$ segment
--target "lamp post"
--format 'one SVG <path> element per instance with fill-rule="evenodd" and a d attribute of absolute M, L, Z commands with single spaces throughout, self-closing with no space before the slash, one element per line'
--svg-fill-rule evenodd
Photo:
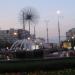
<path fill-rule="evenodd" d="M 48 31 L 49 33 L 48 26 L 49 20 L 46 20 L 46 26 L 47 38 L 47 43 L 49 43 L 49 38 Z"/>
<path fill-rule="evenodd" d="M 48 34 L 48 26 L 47 29 L 47 43 L 49 43 Z"/>
<path fill-rule="evenodd" d="M 73 50 L 74 48 L 74 37 L 72 35 L 73 46 Z"/>
<path fill-rule="evenodd" d="M 58 31 L 59 43 L 59 48 L 60 46 L 60 27 L 59 18 L 60 12 L 61 11 L 57 10 L 58 20 Z"/>
<path fill-rule="evenodd" d="M 17 32 L 15 32 L 12 34 L 16 36 L 17 34 Z"/>
<path fill-rule="evenodd" d="M 36 25 L 34 25 L 34 39 L 36 39 L 36 28 L 35 30 Z"/>

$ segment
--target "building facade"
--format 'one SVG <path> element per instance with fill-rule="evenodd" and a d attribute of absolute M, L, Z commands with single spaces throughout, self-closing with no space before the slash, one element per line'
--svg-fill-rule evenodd
<path fill-rule="evenodd" d="M 9 43 L 7 44 L 12 44 L 16 41 L 21 39 L 25 39 L 23 38 L 28 39 L 26 38 L 30 37 L 29 31 L 21 29 L 12 29 L 14 28 L 7 30 L 0 30 L 0 43 L 3 44 L 3 45 Z"/>
<path fill-rule="evenodd" d="M 67 33 L 66 31 L 66 36 L 67 40 L 69 40 L 73 38 L 75 38 L 75 28 L 70 29 Z"/>
<path fill-rule="evenodd" d="M 74 51 L 75 45 L 75 28 L 70 29 L 67 33 L 66 31 L 66 35 L 67 41 L 71 43 L 71 47 Z"/>

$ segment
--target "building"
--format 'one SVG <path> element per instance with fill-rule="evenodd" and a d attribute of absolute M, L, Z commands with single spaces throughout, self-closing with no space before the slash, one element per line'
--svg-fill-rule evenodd
<path fill-rule="evenodd" d="M 66 36 L 67 40 L 69 40 L 73 38 L 74 36 L 75 38 L 75 28 L 74 28 L 70 29 L 70 30 L 66 32 Z"/>
<path fill-rule="evenodd" d="M 67 33 L 66 31 L 66 35 L 67 41 L 71 43 L 71 46 L 73 50 L 75 46 L 75 28 L 70 29 Z"/>
<path fill-rule="evenodd" d="M 25 39 L 23 38 L 28 39 L 26 38 L 30 37 L 29 31 L 21 29 L 12 29 L 14 28 L 7 30 L 0 30 L 0 45 L 3 44 L 1 45 L 6 45 L 8 42 L 8 44 L 12 44 L 16 41 L 21 39 Z"/>
<path fill-rule="evenodd" d="M 72 47 L 71 46 L 71 42 L 67 41 L 63 41 L 62 44 L 62 48 L 71 49 Z"/>

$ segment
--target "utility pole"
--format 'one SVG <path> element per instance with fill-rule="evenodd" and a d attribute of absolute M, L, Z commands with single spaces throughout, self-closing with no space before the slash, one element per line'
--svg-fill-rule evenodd
<path fill-rule="evenodd" d="M 48 32 L 49 32 L 48 28 L 48 24 L 49 22 L 50 21 L 46 20 L 46 26 L 47 38 L 47 43 L 49 43 L 49 37 Z"/>
<path fill-rule="evenodd" d="M 24 11 L 22 12 L 23 24 L 23 30 L 25 30 L 25 22 Z"/>
<path fill-rule="evenodd" d="M 60 46 L 60 29 L 59 20 L 59 16 L 58 18 L 58 29 L 59 41 L 59 48 Z"/>
<path fill-rule="evenodd" d="M 58 10 L 57 9 L 58 21 L 58 30 L 59 42 L 59 48 L 60 46 L 60 25 L 59 20 L 60 16 L 58 15 L 60 15 L 60 11 Z"/>
<path fill-rule="evenodd" d="M 34 37 L 36 40 L 36 35 L 35 28 L 35 24 L 34 26 Z"/>

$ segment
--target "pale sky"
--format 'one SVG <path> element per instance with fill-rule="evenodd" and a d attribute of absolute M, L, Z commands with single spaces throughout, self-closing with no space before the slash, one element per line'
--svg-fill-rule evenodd
<path fill-rule="evenodd" d="M 74 9 L 75 5 L 75 0 L 0 0 L 0 29 L 5 29 L 16 28 L 14 29 L 22 28 L 22 26 L 19 21 L 19 14 L 22 9 L 28 7 L 32 7 L 36 9 L 36 12 L 37 10 L 40 17 L 39 22 L 36 27 L 36 32 L 37 36 L 45 37 L 46 39 L 46 20 L 48 20 L 49 36 L 50 41 L 55 40 L 58 35 L 57 19 L 58 19 L 56 12 L 58 10 L 60 10 L 60 17 L 61 15 L 60 20 L 60 24 L 61 34 L 61 38 L 63 38 L 68 30 L 72 28 L 75 28 L 75 7 Z M 31 28 L 31 33 L 33 33 L 33 25 Z"/>

